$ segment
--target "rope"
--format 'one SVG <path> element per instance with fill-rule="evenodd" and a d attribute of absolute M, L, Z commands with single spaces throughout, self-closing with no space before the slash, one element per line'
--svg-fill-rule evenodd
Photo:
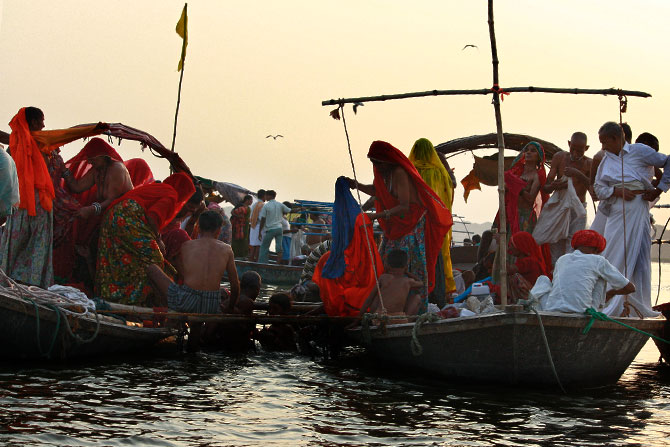
<path fill-rule="evenodd" d="M 551 353 L 546 334 L 541 317 L 539 313 L 536 308 L 536 304 L 538 303 L 537 299 L 533 298 L 528 300 L 519 300 L 518 304 L 523 305 L 524 309 L 527 310 L 533 311 L 536 315 L 540 324 L 541 333 L 551 368 L 558 385 L 562 392 L 566 395 L 566 391 L 563 386 L 558 375 Z"/>
<path fill-rule="evenodd" d="M 341 113 L 336 116 L 341 116 L 345 133 L 350 161 L 356 186 L 357 198 L 361 213 L 365 213 L 362 208 L 362 203 L 360 195 L 360 191 L 350 142 L 344 111 L 344 104 L 340 102 L 339 109 Z M 385 308 L 381 291 L 378 279 L 379 274 L 378 274 L 375 262 L 372 263 L 375 279 L 376 287 L 383 315 L 387 313 Z M 374 260 L 371 243 L 369 239 L 368 231 L 364 231 L 365 239 L 371 261 Z M 334 118 L 335 116 L 331 113 Z"/>
<path fill-rule="evenodd" d="M 665 343 L 670 344 L 670 341 L 664 339 L 631 326 L 612 318 L 607 315 L 592 308 L 586 308 L 585 314 L 591 317 L 590 321 L 587 324 L 582 332 L 585 336 L 590 330 L 596 320 L 600 321 L 611 322 L 618 324 L 641 334 L 645 335 L 654 339 Z"/>
<path fill-rule="evenodd" d="M 97 337 L 100 327 L 100 319 L 94 302 L 87 297 L 83 298 L 75 297 L 69 297 L 47 290 L 34 286 L 25 286 L 18 283 L 12 279 L 0 268 L 0 280 L 8 284 L 10 287 L 4 287 L 4 291 L 9 295 L 27 302 L 33 304 L 35 311 L 37 334 L 37 343 L 40 354 L 45 357 L 49 357 L 54 347 L 60 328 L 62 318 L 67 332 L 76 342 L 82 344 L 91 342 Z M 39 305 L 51 308 L 56 314 L 56 329 L 49 348 L 45 354 L 42 350 L 40 339 L 40 326 Z M 79 335 L 74 333 L 69 323 L 68 315 L 76 317 L 87 317 L 91 313 L 95 314 L 96 328 L 92 336 L 86 340 Z M 82 312 L 71 309 L 71 307 L 84 307 Z"/>
<path fill-rule="evenodd" d="M 424 323 L 432 323 L 441 319 L 437 314 L 433 313 L 424 313 L 417 318 L 414 325 L 412 332 L 412 338 L 410 344 L 411 349 L 414 356 L 420 356 L 423 352 L 423 348 L 420 343 L 418 337 L 418 333 L 420 329 Z"/>

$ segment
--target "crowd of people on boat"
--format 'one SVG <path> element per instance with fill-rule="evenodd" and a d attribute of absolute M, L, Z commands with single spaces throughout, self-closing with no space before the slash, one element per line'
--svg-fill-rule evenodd
<path fill-rule="evenodd" d="M 548 175 L 544 148 L 537 142 L 529 142 L 505 173 L 505 241 L 501 238 L 500 217 L 478 242 L 478 261 L 472 271 L 456 272 L 450 260 L 453 194 L 457 182 L 444 156 L 426 138 L 417 139 L 407 156 L 386 141 L 374 141 L 367 152 L 375 175 L 371 185 L 341 176 L 335 184 L 335 200 L 330 214 L 277 201 L 275 190 L 262 190 L 242 197 L 228 217 L 216 200 L 209 200 L 190 173 L 178 172 L 158 181 L 142 159 L 125 160 L 103 139 L 94 137 L 108 130 L 106 123 L 44 132 L 44 114 L 39 108 L 25 107 L 10 122 L 11 134 L 0 133 L 0 142 L 9 145 L 0 158 L 3 175 L 0 191 L 0 217 L 5 221 L 0 242 L 0 268 L 15 281 L 48 289 L 53 283 L 72 284 L 107 302 L 149 307 L 162 306 L 185 313 L 251 313 L 263 279 L 254 271 L 238 277 L 235 258 L 268 264 L 273 240 L 278 263 L 290 263 L 298 253 L 306 263 L 301 282 L 290 294 L 275 294 L 270 300 L 270 313 L 289 314 L 292 302 L 308 294 L 319 296 L 327 315 L 355 316 L 370 312 L 404 318 L 449 307 L 463 287 L 485 279 L 500 298 L 500 265 L 506 265 L 509 303 L 537 299 L 544 310 L 581 313 L 588 307 L 605 310 L 610 315 L 652 316 L 650 289 L 650 207 L 670 186 L 670 158 L 658 152 L 658 140 L 647 132 L 631 143 L 630 127 L 607 121 L 597 132 L 603 149 L 592 160 L 584 154 L 588 148 L 586 134 L 575 131 L 568 143 L 570 151 L 554 153 Z M 208 324 L 197 337 L 246 344 L 253 330 L 247 323 Z M 270 346 L 287 347 L 291 329 L 276 323 L 259 336 Z M 91 138 L 76 156 L 65 163 L 58 147 L 81 138 Z M 591 230 L 586 230 L 586 193 L 600 203 Z M 352 197 L 352 188 L 371 196 L 363 206 Z M 220 288 L 224 276 L 230 283 L 229 289 Z"/>

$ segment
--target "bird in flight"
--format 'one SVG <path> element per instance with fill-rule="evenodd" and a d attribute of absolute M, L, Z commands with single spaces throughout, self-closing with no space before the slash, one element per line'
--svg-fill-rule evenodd
<path fill-rule="evenodd" d="M 471 47 L 472 48 L 477 48 L 478 50 L 478 46 L 473 44 L 466 44 L 462 49 L 462 51 L 466 49 L 467 48 Z"/>
<path fill-rule="evenodd" d="M 364 106 L 364 104 L 360 102 L 357 102 L 353 104 L 353 111 L 355 115 L 357 112 L 357 108 L 360 106 Z"/>
<path fill-rule="evenodd" d="M 283 135 L 278 134 L 276 135 L 268 135 L 267 134 L 266 139 L 271 137 L 275 140 L 280 137 L 283 138 Z"/>

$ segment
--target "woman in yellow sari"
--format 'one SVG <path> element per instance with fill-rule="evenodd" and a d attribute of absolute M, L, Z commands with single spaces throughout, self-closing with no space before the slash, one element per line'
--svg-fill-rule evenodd
<path fill-rule="evenodd" d="M 450 174 L 443 163 L 433 145 L 428 139 L 422 138 L 415 142 L 408 157 L 423 179 L 433 190 L 440 198 L 450 210 L 453 204 L 453 197 L 454 183 Z M 441 251 L 442 253 L 445 284 L 445 290 L 448 295 L 456 291 L 450 256 L 450 247 L 452 234 L 450 229 L 444 240 Z"/>

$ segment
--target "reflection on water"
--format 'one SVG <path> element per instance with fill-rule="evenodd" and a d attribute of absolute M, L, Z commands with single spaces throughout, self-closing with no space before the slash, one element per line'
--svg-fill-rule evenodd
<path fill-rule="evenodd" d="M 362 351 L 351 350 L 339 361 L 321 362 L 292 354 L 262 353 L 234 356 L 218 353 L 178 355 L 171 349 L 150 357 L 78 363 L 64 366 L 0 364 L 0 445 L 124 445 L 187 446 L 304 445 L 338 446 L 491 445 L 666 445 L 670 436 L 670 371 L 657 366 L 658 352 L 650 341 L 616 385 L 562 395 L 554 389 L 533 389 L 459 385 L 380 368 L 367 360 Z M 265 299 L 274 290 L 265 289 Z"/>
<path fill-rule="evenodd" d="M 397 374 L 371 366 L 360 353 L 352 352 L 339 362 L 319 363 L 296 355 L 259 353 L 241 357 L 209 353 L 111 362 L 50 368 L 19 368 L 7 365 L 0 369 L 0 442 L 12 445 L 298 445 L 516 445 L 550 444 L 555 445 L 664 445 L 670 432 L 670 373 L 656 367 L 657 349 L 649 342 L 618 385 L 562 395 L 553 390 L 466 386 Z"/>

